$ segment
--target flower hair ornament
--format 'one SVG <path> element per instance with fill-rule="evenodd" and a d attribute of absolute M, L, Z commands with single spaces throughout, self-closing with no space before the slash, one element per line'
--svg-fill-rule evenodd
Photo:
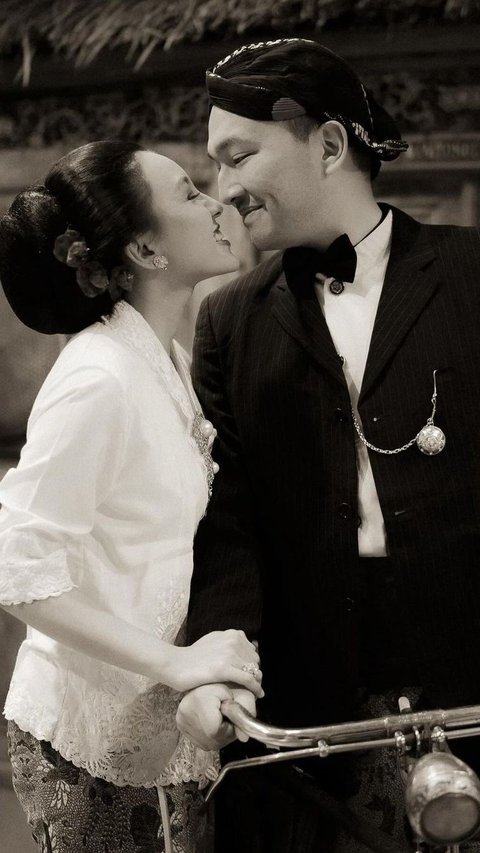
<path fill-rule="evenodd" d="M 57 260 L 76 270 L 76 281 L 86 297 L 93 298 L 108 290 L 113 302 L 121 299 L 124 294 L 132 289 L 133 273 L 120 266 L 114 267 L 109 276 L 102 264 L 93 259 L 89 260 L 90 250 L 81 234 L 68 226 L 66 231 L 55 239 L 53 254 Z"/>

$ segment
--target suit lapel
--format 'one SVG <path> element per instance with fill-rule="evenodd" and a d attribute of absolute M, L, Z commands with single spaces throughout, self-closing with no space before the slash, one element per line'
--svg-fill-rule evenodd
<path fill-rule="evenodd" d="M 435 253 L 430 242 L 427 228 L 397 209 L 393 210 L 392 246 L 384 284 L 373 331 L 359 402 L 364 398 L 436 290 L 438 283 L 438 271 L 434 263 Z M 288 287 L 279 256 L 278 261 L 278 279 L 272 290 L 272 312 L 286 333 L 298 341 L 315 361 L 341 383 L 345 384 L 343 369 L 313 287 L 297 298 Z"/>
<path fill-rule="evenodd" d="M 273 301 L 272 312 L 287 334 L 294 338 L 322 368 L 326 369 L 334 378 L 343 384 L 345 383 L 341 362 L 334 345 L 327 325 L 313 287 L 306 293 L 297 299 L 288 286 L 282 269 L 272 292 Z"/>
<path fill-rule="evenodd" d="M 397 209 L 393 209 L 392 246 L 384 284 L 377 312 L 359 400 L 359 405 L 379 376 L 436 290 L 438 283 L 438 270 L 434 260 L 435 254 L 428 236 L 428 229 Z"/>

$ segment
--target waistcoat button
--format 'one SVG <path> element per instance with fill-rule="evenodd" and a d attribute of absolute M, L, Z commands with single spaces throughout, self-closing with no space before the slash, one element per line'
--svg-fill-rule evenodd
<path fill-rule="evenodd" d="M 347 413 L 340 408 L 335 408 L 334 411 L 334 415 L 336 420 L 340 423 L 345 423 L 348 421 L 348 417 Z"/>
<path fill-rule="evenodd" d="M 338 507 L 338 514 L 342 519 L 347 520 L 352 517 L 352 507 L 347 503 L 341 503 Z"/>

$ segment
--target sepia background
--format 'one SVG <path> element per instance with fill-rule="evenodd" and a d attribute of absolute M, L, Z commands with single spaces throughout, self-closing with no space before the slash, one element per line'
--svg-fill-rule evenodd
<path fill-rule="evenodd" d="M 475 0 L 305 0 L 167 0 L 0 0 L 0 216 L 20 189 L 41 179 L 54 160 L 70 149 L 92 139 L 119 137 L 133 139 L 179 161 L 201 189 L 216 195 L 216 174 L 205 152 L 208 107 L 203 82 L 205 69 L 244 43 L 291 36 L 315 38 L 350 61 L 379 100 L 396 119 L 411 148 L 398 161 L 384 166 L 376 184 L 377 197 L 394 203 L 424 222 L 480 225 L 480 4 Z M 10 310 L 0 288 L 0 474 L 16 463 L 24 438 L 27 418 L 37 390 L 64 342 L 61 337 L 42 336 L 22 327 Z M 0 853 L 30 853 L 35 849 L 11 789 L 5 738 L 4 719 L 0 722 Z M 23 628 L 0 610 L 0 702 L 2 706 Z M 226 210 L 222 226 L 246 270 L 259 260 L 235 211 Z M 204 294 L 225 281 L 226 277 L 199 283 L 178 335 L 187 348 L 191 346 L 196 312 Z"/>

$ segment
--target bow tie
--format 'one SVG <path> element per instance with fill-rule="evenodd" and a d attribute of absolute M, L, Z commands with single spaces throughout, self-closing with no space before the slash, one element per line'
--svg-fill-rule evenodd
<path fill-rule="evenodd" d="M 288 285 L 296 293 L 305 292 L 310 289 L 316 274 L 321 273 L 328 278 L 332 277 L 340 282 L 353 282 L 355 275 L 357 260 L 355 249 L 347 235 L 344 234 L 338 237 L 323 253 L 313 248 L 301 247 L 288 248 L 283 254 L 283 266 Z"/>

